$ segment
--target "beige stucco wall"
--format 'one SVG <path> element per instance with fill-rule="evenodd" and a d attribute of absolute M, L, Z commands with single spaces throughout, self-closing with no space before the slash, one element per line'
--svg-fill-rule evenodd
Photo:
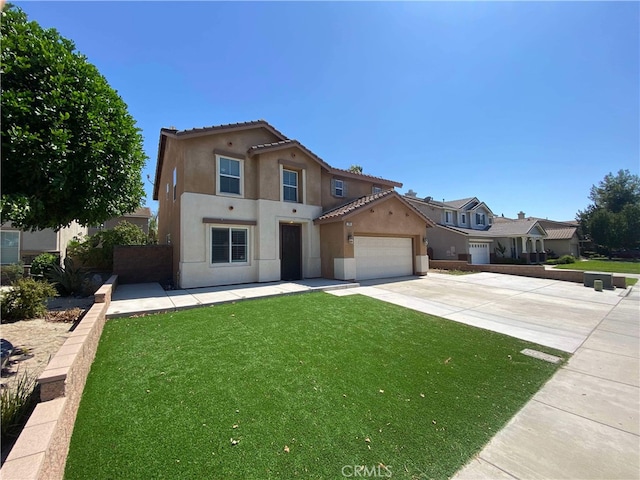
<path fill-rule="evenodd" d="M 320 253 L 320 228 L 313 224 L 313 219 L 320 215 L 322 209 L 318 206 L 295 204 L 265 200 L 256 200 L 188 193 L 183 193 L 181 206 L 184 210 L 181 216 L 182 241 L 179 254 L 179 285 L 183 288 L 256 282 L 276 281 L 280 280 L 280 250 L 279 223 L 294 223 L 302 226 L 302 272 L 304 278 L 312 278 L 321 276 Z M 237 265 L 217 265 L 211 263 L 211 229 L 215 226 L 247 228 L 249 233 L 249 248 L 247 264 Z M 255 222 L 255 225 L 244 225 L 243 222 Z M 203 223 L 203 218 L 212 218 L 207 223 Z"/>
<path fill-rule="evenodd" d="M 60 253 L 61 261 L 66 257 L 66 249 L 68 242 L 76 236 L 87 234 L 87 227 L 82 226 L 76 222 L 72 222 L 69 226 L 62 228 L 57 232 L 52 229 L 45 229 L 37 231 L 23 231 L 15 228 L 9 223 L 2 224 L 2 230 L 7 231 L 20 231 L 20 257 L 22 261 L 30 261 L 30 258 L 44 252 Z"/>
<path fill-rule="evenodd" d="M 372 194 L 373 186 L 380 186 L 383 190 L 387 190 L 392 187 L 379 185 L 373 181 L 370 181 L 365 178 L 361 179 L 350 178 L 346 176 L 335 175 L 323 170 L 321 181 L 322 203 L 325 211 L 330 209 L 347 203 L 361 197 Z M 344 197 L 336 197 L 332 195 L 331 184 L 331 179 L 336 179 L 343 180 L 347 186 L 347 195 Z"/>
<path fill-rule="evenodd" d="M 454 260 L 458 258 L 458 254 L 468 253 L 468 244 L 467 239 L 464 235 L 458 234 L 439 226 L 427 229 L 427 238 L 429 242 L 429 247 L 433 252 L 433 259 L 440 260 Z"/>

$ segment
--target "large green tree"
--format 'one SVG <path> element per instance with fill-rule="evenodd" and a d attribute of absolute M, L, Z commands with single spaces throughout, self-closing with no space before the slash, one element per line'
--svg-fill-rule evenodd
<path fill-rule="evenodd" d="M 75 220 L 84 225 L 96 224 L 132 211 L 140 204 L 144 194 L 141 172 L 146 159 L 142 146 L 142 136 L 124 101 L 86 57 L 75 50 L 74 42 L 62 37 L 55 29 L 44 29 L 35 22 L 29 20 L 22 10 L 7 3 L 2 10 L 0 40 L 2 75 L 1 120 L 1 193 L 0 214 L 2 222 L 10 221 L 16 226 L 26 229 L 61 228 Z"/>
<path fill-rule="evenodd" d="M 609 252 L 615 249 L 632 249 L 640 247 L 640 177 L 631 173 L 627 170 L 621 170 L 615 175 L 610 173 L 596 186 L 592 186 L 589 197 L 593 203 L 583 211 L 579 211 L 577 215 L 583 234 L 599 247 Z"/>

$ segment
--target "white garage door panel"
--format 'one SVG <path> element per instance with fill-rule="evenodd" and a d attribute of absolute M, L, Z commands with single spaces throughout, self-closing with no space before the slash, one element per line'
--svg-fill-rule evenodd
<path fill-rule="evenodd" d="M 410 238 L 397 238 L 356 236 L 354 240 L 354 249 L 356 265 L 356 280 L 413 275 L 413 265 L 412 242 Z"/>
<path fill-rule="evenodd" d="M 471 255 L 471 264 L 489 264 L 490 262 L 489 243 L 469 243 L 469 252 Z"/>

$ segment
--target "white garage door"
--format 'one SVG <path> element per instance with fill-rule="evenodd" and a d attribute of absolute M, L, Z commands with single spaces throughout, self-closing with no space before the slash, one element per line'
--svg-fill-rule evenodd
<path fill-rule="evenodd" d="M 356 266 L 356 280 L 413 275 L 413 263 L 412 242 L 410 238 L 399 238 L 377 237 L 356 236 L 354 240 L 354 250 Z"/>
<path fill-rule="evenodd" d="M 490 260 L 489 243 L 469 243 L 469 252 L 471 255 L 471 264 L 490 264 Z"/>

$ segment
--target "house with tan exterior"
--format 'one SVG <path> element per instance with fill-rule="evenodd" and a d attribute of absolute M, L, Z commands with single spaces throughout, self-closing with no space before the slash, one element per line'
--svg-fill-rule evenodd
<path fill-rule="evenodd" d="M 14 227 L 9 223 L 3 224 L 0 230 L 0 259 L 2 264 L 13 264 L 21 262 L 25 264 L 30 264 L 35 257 L 44 252 L 52 253 L 58 255 L 63 262 L 66 253 L 66 249 L 70 240 L 79 235 L 86 235 L 88 229 L 80 225 L 76 222 L 72 222 L 69 226 L 64 227 L 57 231 L 49 228 L 37 231 L 24 231 Z"/>
<path fill-rule="evenodd" d="M 353 280 L 427 273 L 428 265 L 425 238 L 427 228 L 434 223 L 394 190 L 402 184 L 394 181 L 334 168 L 296 140 L 290 139 L 263 120 L 185 130 L 161 129 L 153 198 L 159 202 L 158 223 L 159 244 L 172 244 L 174 283 L 181 288 L 322 277 L 345 280 Z"/>
<path fill-rule="evenodd" d="M 99 231 L 104 230 L 112 229 L 120 223 L 124 221 L 131 223 L 141 228 L 145 234 L 149 235 L 149 222 L 152 216 L 151 211 L 149 207 L 138 207 L 134 212 L 117 217 L 112 218 L 106 221 L 102 224 L 98 226 L 93 226 L 89 227 L 88 232 L 89 235 L 93 235 Z"/>
<path fill-rule="evenodd" d="M 413 205 L 437 225 L 427 231 L 430 258 L 437 260 L 464 260 L 474 264 L 486 264 L 494 262 L 500 262 L 500 258 L 511 259 L 521 259 L 528 263 L 542 262 L 546 260 L 545 241 L 548 237 L 547 231 L 537 219 L 524 218 L 524 213 L 516 220 L 496 217 L 487 205 L 476 197 L 450 201 L 437 201 L 429 197 L 422 199 L 412 196 L 405 196 L 405 199 Z"/>

